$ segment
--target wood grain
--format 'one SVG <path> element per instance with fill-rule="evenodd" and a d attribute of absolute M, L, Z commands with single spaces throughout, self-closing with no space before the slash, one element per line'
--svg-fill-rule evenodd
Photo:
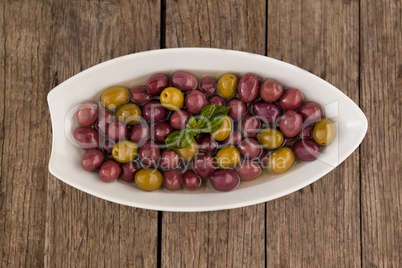
<path fill-rule="evenodd" d="M 49 177 L 46 228 L 45 266 L 49 267 L 117 267 L 121 266 L 142 267 L 157 267 L 158 229 L 158 212 L 139 209 L 119 205 L 96 198 L 66 185 L 54 177 Z M 148 50 L 158 48 L 160 43 L 160 1 L 118 1 L 114 2 L 106 1 L 55 1 L 52 10 L 52 51 L 51 72 L 54 77 L 55 85 L 70 77 L 84 69 L 103 61 L 119 56 L 143 50 Z"/>
<path fill-rule="evenodd" d="M 402 23 L 401 19 L 402 9 L 402 1 L 386 1 L 370 2 L 362 1 L 360 6 L 361 56 L 361 85 L 362 107 L 369 119 L 369 129 L 361 148 L 362 159 L 361 163 L 362 177 L 361 191 L 362 199 L 362 263 L 364 267 L 402 267 L 402 187 L 401 176 L 402 170 L 400 156 L 402 149 L 402 126 L 401 122 L 402 114 Z"/>
<path fill-rule="evenodd" d="M 50 129 L 51 128 L 46 101 L 46 95 L 51 83 L 49 75 L 50 45 L 49 41 L 50 31 L 49 19 L 51 7 L 49 1 L 2 1 L 2 47 L 1 59 L 5 78 L 2 82 L 2 112 L 1 120 L 2 124 L 1 143 L 2 148 L 0 190 L 0 267 L 22 267 L 26 266 L 37 267 L 43 266 L 43 258 L 46 211 L 46 198 L 47 156 L 49 152 Z"/>
<path fill-rule="evenodd" d="M 267 261 L 270 267 L 357 267 L 361 265 L 360 254 L 359 167 L 359 152 L 355 151 L 347 160 L 326 176 L 309 186 L 288 196 L 267 203 L 266 221 L 267 245 Z M 267 46 L 268 56 L 274 57 L 296 65 L 313 73 L 333 84 L 359 104 L 359 10 L 358 1 L 284 1 L 268 1 L 268 23 Z"/>
<path fill-rule="evenodd" d="M 264 226 L 265 221 L 264 216 L 265 204 L 260 204 L 253 206 L 230 210 L 199 213 L 174 213 L 164 212 L 162 220 L 162 252 L 161 261 L 162 267 L 265 267 L 265 259 L 264 244 L 265 239 Z M 224 48 L 242 50 L 261 54 L 265 54 L 265 1 L 166 1 L 166 47 L 172 47 L 195 46 Z"/>

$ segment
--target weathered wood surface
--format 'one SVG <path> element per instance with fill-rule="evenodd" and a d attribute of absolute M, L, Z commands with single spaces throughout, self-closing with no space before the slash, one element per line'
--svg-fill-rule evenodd
<path fill-rule="evenodd" d="M 397 0 L 369 1 L 260 0 L 202 1 L 165 0 L 143 1 L 75 1 L 3 0 L 0 5 L 0 127 L 0 267 L 116 267 L 120 266 L 147 267 L 402 267 L 402 230 L 401 165 L 398 157 L 401 151 L 402 47 L 401 2 Z M 47 165 L 50 152 L 51 128 L 46 96 L 51 88 L 84 69 L 111 58 L 139 51 L 168 47 L 186 46 L 218 47 L 248 51 L 284 60 L 312 72 L 338 87 L 362 107 L 369 120 L 369 131 L 360 148 L 335 170 L 317 182 L 295 193 L 268 203 L 233 210 L 197 213 L 183 213 L 157 212 L 120 206 L 85 194 L 59 181 L 48 173 Z"/>

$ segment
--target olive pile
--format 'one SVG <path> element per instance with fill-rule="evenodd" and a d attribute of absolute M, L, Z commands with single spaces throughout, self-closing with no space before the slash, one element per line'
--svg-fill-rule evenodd
<path fill-rule="evenodd" d="M 332 142 L 335 135 L 335 125 L 330 119 L 324 118 L 320 105 L 312 102 L 303 102 L 303 96 L 298 89 L 285 89 L 278 81 L 271 79 L 261 80 L 256 74 L 246 73 L 239 78 L 233 74 L 225 74 L 217 80 L 212 77 L 204 77 L 199 80 L 192 74 L 182 71 L 176 71 L 170 78 L 164 74 L 154 74 L 147 81 L 146 86 L 135 86 L 129 90 L 123 87 L 114 87 L 106 89 L 101 95 L 99 105 L 91 101 L 86 101 L 80 104 L 75 117 L 80 125 L 73 133 L 78 145 L 86 150 L 81 159 L 81 164 L 84 169 L 90 171 L 99 170 L 99 177 L 107 183 L 119 178 L 128 182 L 134 182 L 139 188 L 149 191 L 155 190 L 163 186 L 169 190 L 177 190 L 182 186 L 190 191 L 200 187 L 203 181 L 209 181 L 217 190 L 226 191 L 234 189 L 243 180 L 252 180 L 260 175 L 264 167 L 276 173 L 287 172 L 294 164 L 296 159 L 303 161 L 311 161 L 317 158 L 322 147 Z M 187 147 L 168 150 L 165 144 L 166 139 L 175 131 L 186 131 L 193 117 L 197 118 L 204 109 L 213 104 L 230 107 L 228 113 L 212 133 L 196 133 L 192 143 Z"/>

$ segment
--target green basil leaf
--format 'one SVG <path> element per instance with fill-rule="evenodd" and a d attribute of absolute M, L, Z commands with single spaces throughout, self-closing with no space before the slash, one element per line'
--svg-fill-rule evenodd
<path fill-rule="evenodd" d="M 184 132 L 183 132 L 179 130 L 173 132 L 166 137 L 165 142 L 166 145 L 168 150 L 173 149 L 175 149 L 180 143 L 184 136 Z"/>
<path fill-rule="evenodd" d="M 203 108 L 201 112 L 201 116 L 207 118 L 205 119 L 211 120 L 216 117 L 219 116 L 226 116 L 228 113 L 231 107 L 218 105 L 216 104 L 211 104 L 213 105 L 208 105 Z"/>
<path fill-rule="evenodd" d="M 185 148 L 191 145 L 194 141 L 194 136 L 200 133 L 200 130 L 196 129 L 186 129 L 182 130 L 178 130 L 173 132 L 166 138 L 165 143 L 167 147 L 168 150 L 173 149 L 180 149 Z"/>
<path fill-rule="evenodd" d="M 201 130 L 202 132 L 207 133 L 212 133 L 216 131 L 220 128 L 224 121 L 226 116 L 219 116 L 212 119 L 207 122 L 206 121 L 206 126 L 202 129 Z"/>
<path fill-rule="evenodd" d="M 186 126 L 187 128 L 191 128 L 195 129 L 193 128 L 198 128 L 197 120 L 192 116 L 191 116 L 188 121 L 187 125 Z"/>

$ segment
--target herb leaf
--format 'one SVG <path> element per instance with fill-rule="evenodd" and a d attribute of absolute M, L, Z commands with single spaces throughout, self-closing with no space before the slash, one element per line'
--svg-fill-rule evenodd
<path fill-rule="evenodd" d="M 208 105 L 203 108 L 201 112 L 201 116 L 206 118 L 207 120 L 211 120 L 216 117 L 219 116 L 226 116 L 228 113 L 231 107 L 218 105 L 216 104 L 211 104 L 213 105 Z"/>

